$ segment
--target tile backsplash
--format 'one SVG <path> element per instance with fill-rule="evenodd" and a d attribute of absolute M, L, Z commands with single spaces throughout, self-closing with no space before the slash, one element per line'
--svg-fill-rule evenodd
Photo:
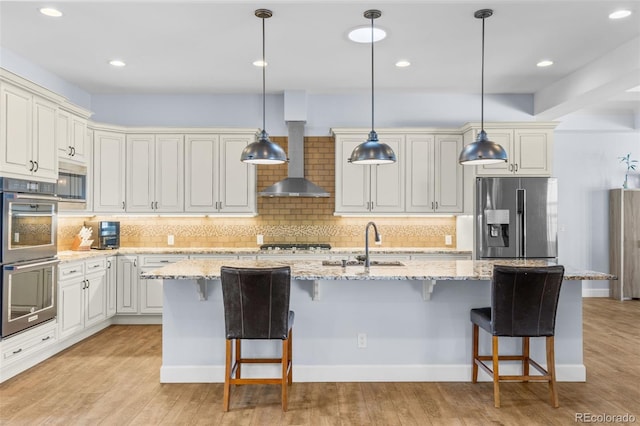
<path fill-rule="evenodd" d="M 205 217 L 138 217 L 134 216 L 60 217 L 58 225 L 58 243 L 60 250 L 70 249 L 73 238 L 79 231 L 85 220 L 116 220 L 121 222 L 121 245 L 125 247 L 167 247 L 168 234 L 175 237 L 174 247 L 257 247 L 256 235 L 263 234 L 265 243 L 288 242 L 329 243 L 335 247 L 356 247 L 364 245 L 364 232 L 367 221 L 374 220 L 382 236 L 384 247 L 446 247 L 455 248 L 456 236 L 456 217 L 338 217 L 333 215 L 335 195 L 334 180 L 334 141 L 332 137 L 305 137 L 305 177 L 332 194 L 327 198 L 306 198 L 258 197 L 258 216 L 249 218 Z M 259 191 L 287 176 L 287 164 L 271 166 L 257 166 L 257 186 Z M 271 137 L 273 141 L 287 149 L 287 137 Z M 452 235 L 453 246 L 445 246 L 445 235 Z"/>

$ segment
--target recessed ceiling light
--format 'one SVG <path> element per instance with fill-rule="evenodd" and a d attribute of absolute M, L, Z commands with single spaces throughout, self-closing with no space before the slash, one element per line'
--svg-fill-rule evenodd
<path fill-rule="evenodd" d="M 126 66 L 126 63 L 121 60 L 113 60 L 109 61 L 109 64 L 115 67 L 122 67 Z"/>
<path fill-rule="evenodd" d="M 395 66 L 401 68 L 408 67 L 412 64 L 407 60 L 400 60 L 395 63 Z"/>
<path fill-rule="evenodd" d="M 257 67 L 265 67 L 269 64 L 265 61 L 261 60 L 257 60 L 252 63 L 252 64 Z"/>
<path fill-rule="evenodd" d="M 547 67 L 553 65 L 553 61 L 549 60 L 542 60 L 536 64 L 539 67 Z"/>
<path fill-rule="evenodd" d="M 627 17 L 631 15 L 631 11 L 629 10 L 617 10 L 608 15 L 610 19 L 621 19 Z"/>
<path fill-rule="evenodd" d="M 348 35 L 349 39 L 357 43 L 371 43 L 371 26 L 366 27 L 361 27 L 351 30 Z M 382 40 L 386 37 L 386 31 L 380 28 L 374 27 L 373 30 L 373 41 L 376 42 Z"/>
<path fill-rule="evenodd" d="M 38 11 L 43 14 L 50 17 L 60 17 L 64 14 L 58 10 L 53 8 L 42 8 Z"/>

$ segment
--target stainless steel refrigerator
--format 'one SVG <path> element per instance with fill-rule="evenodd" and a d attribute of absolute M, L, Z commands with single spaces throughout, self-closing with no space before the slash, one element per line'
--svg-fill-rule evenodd
<path fill-rule="evenodd" d="M 497 258 L 557 258 L 557 180 L 553 178 L 529 177 L 494 177 L 490 178 L 476 178 L 476 259 Z"/>

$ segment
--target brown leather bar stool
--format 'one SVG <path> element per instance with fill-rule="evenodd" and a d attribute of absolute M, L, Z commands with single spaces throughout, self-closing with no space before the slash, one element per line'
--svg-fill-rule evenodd
<path fill-rule="evenodd" d="M 282 391 L 282 410 L 287 411 L 287 386 L 292 383 L 292 330 L 294 319 L 294 312 L 289 310 L 290 300 L 290 267 L 264 268 L 237 268 L 222 266 L 221 277 L 225 318 L 226 346 L 226 359 L 223 409 L 226 413 L 229 409 L 231 385 L 264 384 L 280 384 Z M 275 339 L 282 340 L 282 358 L 241 358 L 241 343 L 242 339 Z M 282 367 L 282 378 L 241 378 L 241 365 L 248 363 L 280 363 Z M 235 342 L 235 357 L 233 353 L 232 342 Z"/>
<path fill-rule="evenodd" d="M 500 408 L 499 381 L 548 381 L 552 407 L 559 407 L 556 387 L 554 345 L 555 321 L 559 296 L 565 268 L 560 265 L 541 267 L 516 267 L 495 265 L 493 271 L 491 290 L 491 307 L 471 309 L 470 318 L 473 325 L 473 357 L 472 382 L 477 383 L 478 365 L 493 377 L 494 391 L 494 406 Z M 546 337 L 547 370 L 529 357 L 529 341 L 530 337 Z M 498 336 L 522 337 L 522 355 L 509 355 L 499 356 L 498 347 Z M 492 354 L 487 356 L 479 356 L 478 351 L 479 326 L 492 335 Z M 499 361 L 522 361 L 522 375 L 499 375 Z M 529 375 L 529 365 L 534 367 L 542 375 Z M 483 361 L 492 361 L 493 369 L 489 368 Z"/>

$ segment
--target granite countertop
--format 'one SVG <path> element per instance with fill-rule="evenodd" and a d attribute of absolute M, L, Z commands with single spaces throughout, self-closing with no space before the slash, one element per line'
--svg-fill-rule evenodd
<path fill-rule="evenodd" d="M 493 266 L 497 264 L 516 266 L 542 266 L 556 264 L 552 262 L 543 260 L 494 260 L 478 261 L 468 260 L 446 261 L 424 261 L 420 260 L 402 261 L 405 266 L 371 266 L 370 273 L 365 273 L 362 265 L 347 266 L 345 269 L 340 266 L 324 266 L 321 261 L 225 260 L 209 260 L 195 259 L 184 260 L 141 274 L 141 278 L 149 279 L 196 280 L 200 279 L 209 280 L 220 279 L 220 266 L 258 267 L 291 266 L 293 279 L 302 280 L 487 280 L 491 278 Z M 602 280 L 617 279 L 613 275 L 587 270 L 578 270 L 565 265 L 565 280 Z"/>
<path fill-rule="evenodd" d="M 136 254 L 185 255 L 201 254 L 208 255 L 262 255 L 285 256 L 294 254 L 329 255 L 351 255 L 364 254 L 364 247 L 338 247 L 327 250 L 262 250 L 258 247 L 236 248 L 224 248 L 208 247 L 196 248 L 162 247 L 157 248 L 141 247 L 122 247 L 114 250 L 64 251 L 58 251 L 58 257 L 61 262 L 70 262 L 100 256 Z M 414 247 L 375 247 L 370 248 L 370 254 L 403 254 L 407 255 L 416 254 L 440 254 L 463 255 L 471 255 L 471 251 L 442 248 Z"/>

